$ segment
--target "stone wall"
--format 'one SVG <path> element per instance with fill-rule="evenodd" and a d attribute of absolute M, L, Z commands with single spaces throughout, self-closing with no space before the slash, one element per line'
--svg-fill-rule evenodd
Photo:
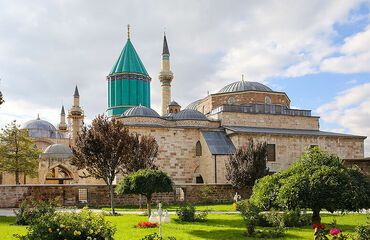
<path fill-rule="evenodd" d="M 211 116 L 217 120 L 221 120 L 221 124 L 225 126 L 229 125 L 232 126 L 246 126 L 251 127 L 274 128 L 298 129 L 315 130 L 319 130 L 319 117 L 295 116 L 282 115 L 264 114 L 243 113 L 233 112 L 222 112 Z"/>
<path fill-rule="evenodd" d="M 357 167 L 364 173 L 369 176 L 370 176 L 370 157 L 366 158 L 360 159 L 344 159 L 344 165 L 351 168 L 356 166 Z"/>
<path fill-rule="evenodd" d="M 36 199 L 41 197 L 47 201 L 56 199 L 63 206 L 70 206 L 87 205 L 81 199 L 79 193 L 84 192 L 87 188 L 87 202 L 88 206 L 93 207 L 110 206 L 109 189 L 106 185 L 74 185 L 0 185 L 0 208 L 12 208 L 17 207 L 19 202 L 26 199 Z M 244 198 L 249 197 L 252 189 L 234 190 L 231 185 L 223 184 L 197 185 L 193 184 L 177 185 L 174 192 L 154 194 L 152 203 L 160 201 L 166 204 L 172 204 L 179 201 L 183 201 L 189 203 L 200 203 L 204 202 L 217 203 L 231 203 L 236 191 Z M 139 205 L 139 195 L 115 195 L 115 206 L 134 205 Z M 146 204 L 146 200 L 143 195 L 141 203 Z"/>
<path fill-rule="evenodd" d="M 279 169 L 287 169 L 290 165 L 296 161 L 299 156 L 303 155 L 306 150 L 312 145 L 316 145 L 320 148 L 336 155 L 342 159 L 355 158 L 363 158 L 364 150 L 364 143 L 362 138 L 338 137 L 328 137 L 289 135 L 257 134 L 236 134 L 229 137 L 237 148 L 247 143 L 248 139 L 251 138 L 256 141 L 265 141 L 269 144 L 275 144 L 276 161 L 269 161 L 267 164 L 271 171 L 276 171 Z"/>
<path fill-rule="evenodd" d="M 284 105 L 282 106 L 290 107 L 290 100 L 285 93 L 275 92 L 271 92 L 249 91 L 244 91 L 242 92 L 235 92 L 229 93 L 213 94 L 208 96 L 200 101 L 197 106 L 197 110 L 205 114 L 210 112 L 213 109 L 224 104 L 229 104 L 228 102 L 229 98 L 234 97 L 234 104 L 256 103 L 260 103 L 265 104 L 265 99 L 267 95 L 271 100 L 271 104 Z"/>

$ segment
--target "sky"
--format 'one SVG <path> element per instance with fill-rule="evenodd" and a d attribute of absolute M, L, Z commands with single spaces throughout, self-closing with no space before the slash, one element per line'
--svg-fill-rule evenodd
<path fill-rule="evenodd" d="M 74 88 L 78 84 L 81 105 L 85 112 L 87 124 L 98 114 L 104 113 L 107 107 L 107 85 L 106 78 L 119 55 L 127 39 L 127 24 L 131 24 L 131 40 L 152 79 L 151 86 L 151 107 L 160 113 L 160 84 L 158 77 L 164 30 L 167 37 L 171 58 L 171 69 L 174 74 L 172 85 L 172 98 L 183 107 L 196 100 L 206 96 L 207 92 L 215 93 L 225 85 L 240 80 L 243 73 L 246 81 L 258 81 L 277 91 L 287 92 L 293 108 L 312 110 L 312 115 L 320 117 L 320 130 L 370 136 L 370 1 L 344 0 L 271 1 L 167 0 L 148 1 L 46 0 L 42 1 L 0 0 L 0 89 L 6 101 L 0 108 L 0 128 L 15 119 L 20 123 L 36 118 L 39 113 L 41 118 L 57 125 L 62 103 L 68 110 L 72 104 Z M 365 156 L 370 156 L 370 139 L 365 141 Z"/>

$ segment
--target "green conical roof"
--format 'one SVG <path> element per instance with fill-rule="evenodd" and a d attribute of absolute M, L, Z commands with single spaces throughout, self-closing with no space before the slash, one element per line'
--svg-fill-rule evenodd
<path fill-rule="evenodd" d="M 149 76 L 135 49 L 130 40 L 131 39 L 128 39 L 125 46 L 122 51 L 118 59 L 112 69 L 110 73 L 111 74 L 117 73 L 128 72 L 137 73 L 147 75 Z"/>

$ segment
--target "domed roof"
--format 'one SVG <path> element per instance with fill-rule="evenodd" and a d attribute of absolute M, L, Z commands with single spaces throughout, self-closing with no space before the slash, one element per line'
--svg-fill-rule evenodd
<path fill-rule="evenodd" d="M 21 126 L 22 129 L 27 129 L 28 131 L 28 135 L 29 137 L 40 138 L 61 138 L 62 136 L 57 130 L 50 122 L 36 118 L 38 119 L 28 121 Z"/>
<path fill-rule="evenodd" d="M 55 144 L 48 146 L 44 151 L 42 155 L 43 155 L 44 158 L 60 158 L 65 159 L 70 158 L 72 157 L 72 153 L 70 149 L 70 148 L 63 144 Z"/>
<path fill-rule="evenodd" d="M 227 85 L 221 89 L 218 93 L 226 93 L 233 92 L 253 90 L 254 91 L 259 91 L 272 92 L 273 90 L 266 86 L 258 82 L 240 81 L 232 83 L 228 85 Z"/>
<path fill-rule="evenodd" d="M 139 116 L 154 117 L 160 117 L 160 115 L 154 110 L 145 106 L 139 105 L 140 106 L 133 107 L 125 111 L 122 115 L 122 116 L 129 117 Z"/>
<path fill-rule="evenodd" d="M 196 110 L 189 109 L 185 109 L 179 112 L 174 115 L 173 114 L 173 119 L 176 120 L 208 120 L 205 115 L 200 112 Z"/>
<path fill-rule="evenodd" d="M 189 104 L 185 109 L 188 109 L 197 110 L 197 107 L 198 103 L 202 100 L 200 99 L 198 100 L 197 100 Z"/>
<path fill-rule="evenodd" d="M 169 105 L 167 106 L 181 106 L 175 101 L 171 101 Z"/>

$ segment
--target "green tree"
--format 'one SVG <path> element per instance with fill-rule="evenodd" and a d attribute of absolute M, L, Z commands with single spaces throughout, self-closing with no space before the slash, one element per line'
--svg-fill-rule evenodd
<path fill-rule="evenodd" d="M 109 120 L 105 115 L 100 115 L 94 119 L 90 128 L 83 126 L 81 133 L 77 137 L 75 145 L 71 147 L 73 154 L 71 164 L 76 166 L 80 169 L 84 169 L 92 176 L 98 179 L 102 179 L 107 185 L 110 191 L 110 195 L 112 214 L 115 215 L 114 206 L 114 195 L 113 182 L 117 174 L 129 159 L 134 139 L 133 134 L 129 133 L 128 129 L 124 127 L 123 123 L 113 118 Z"/>
<path fill-rule="evenodd" d="M 141 169 L 136 172 L 130 174 L 124 177 L 119 183 L 115 191 L 119 194 L 141 194 L 147 197 L 147 207 L 150 217 L 151 211 L 151 202 L 153 193 L 168 192 L 173 192 L 173 184 L 167 173 L 159 170 L 149 169 Z"/>
<path fill-rule="evenodd" d="M 241 147 L 237 149 L 233 155 L 230 155 L 229 160 L 226 164 L 226 179 L 230 181 L 233 186 L 237 188 L 242 188 L 248 186 L 253 186 L 255 180 L 267 175 L 268 171 L 266 166 L 267 154 L 267 146 L 266 142 L 260 142 L 254 143 L 253 139 L 249 139 L 247 145 Z"/>
<path fill-rule="evenodd" d="M 19 177 L 22 172 L 25 176 L 29 175 L 33 176 L 37 174 L 38 162 L 39 155 L 41 151 L 34 147 L 34 143 L 32 139 L 27 137 L 27 131 L 21 130 L 15 121 L 5 126 L 5 128 L 2 128 L 2 132 L 0 135 L 0 171 L 10 173 L 15 175 L 15 183 L 20 185 Z"/>
<path fill-rule="evenodd" d="M 321 223 L 320 210 L 325 209 L 331 212 L 336 211 L 357 211 L 364 208 L 370 208 L 370 183 L 368 178 L 356 169 L 350 169 L 345 167 L 337 156 L 321 150 L 317 147 L 308 150 L 296 163 L 295 163 L 287 170 L 278 172 L 273 175 L 262 178 L 257 181 L 253 189 L 253 194 L 250 199 L 251 204 L 258 206 L 263 210 L 268 210 L 272 208 L 285 209 L 308 208 L 313 210 L 312 222 L 317 224 Z M 317 236 L 317 229 L 315 229 L 315 236 Z"/>

